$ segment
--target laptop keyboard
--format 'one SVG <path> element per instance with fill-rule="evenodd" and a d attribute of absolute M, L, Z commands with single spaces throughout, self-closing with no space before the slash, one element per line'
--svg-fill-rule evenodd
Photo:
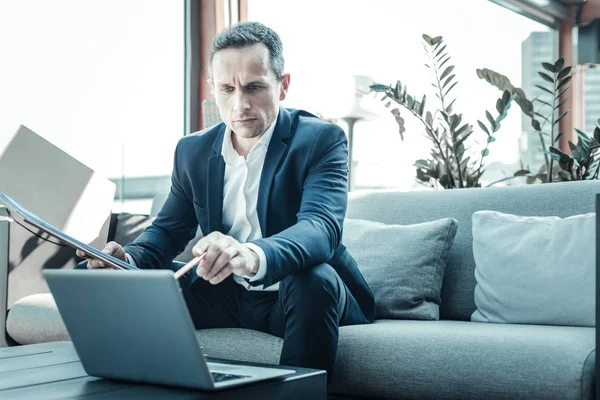
<path fill-rule="evenodd" d="M 234 379 L 247 378 L 251 377 L 250 376 L 240 375 L 231 374 L 227 374 L 215 372 L 211 372 L 214 383 L 226 381 Z"/>

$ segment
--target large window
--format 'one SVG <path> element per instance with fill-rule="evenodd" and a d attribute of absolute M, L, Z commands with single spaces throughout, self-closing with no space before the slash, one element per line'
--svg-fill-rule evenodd
<path fill-rule="evenodd" d="M 342 119 L 353 106 L 357 75 L 369 77 L 379 83 L 389 84 L 398 80 L 407 85 L 411 94 L 426 95 L 432 107 L 436 101 L 422 45 L 422 33 L 444 36 L 459 83 L 453 91 L 457 99 L 454 107 L 473 125 L 477 135 L 483 135 L 477 125 L 477 119 L 485 120 L 485 109 L 495 110 L 496 99 L 502 93 L 477 77 L 476 68 L 489 68 L 506 75 L 515 86 L 522 86 L 522 71 L 527 60 L 522 56 L 523 44 L 533 32 L 544 32 L 553 37 L 549 28 L 490 2 L 479 0 L 426 0 L 409 2 L 393 0 L 363 1 L 331 0 L 287 0 L 284 8 L 279 0 L 248 0 L 248 19 L 262 22 L 276 30 L 282 37 L 287 70 L 291 73 L 291 88 L 284 106 L 304 109 L 337 119 L 342 127 L 347 128 Z M 374 120 L 356 122 L 354 133 L 354 188 L 391 187 L 405 190 L 423 188 L 415 180 L 414 160 L 428 157 L 430 144 L 424 136 L 422 126 L 405 111 L 404 116 L 406 123 L 405 141 L 401 141 L 394 118 L 381 102 L 367 96 L 360 104 L 367 112 L 379 114 Z M 521 156 L 520 141 L 522 130 L 520 109 L 514 105 L 490 149 L 484 181 L 491 182 L 517 170 Z"/>
<path fill-rule="evenodd" d="M 175 143 L 183 135 L 184 67 L 184 1 L 105 0 L 101 1 L 59 0 L 52 1 L 38 0 L 0 0 L 0 134 L 0 141 L 6 141 L 22 123 L 103 175 L 118 182 L 118 192 L 130 178 L 139 183 L 142 177 L 167 176 L 171 173 Z M 117 198 L 114 211 L 149 212 L 149 199 L 125 202 Z"/>

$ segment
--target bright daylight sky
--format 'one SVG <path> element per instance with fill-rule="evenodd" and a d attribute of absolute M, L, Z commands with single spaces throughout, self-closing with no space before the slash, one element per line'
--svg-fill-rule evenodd
<path fill-rule="evenodd" d="M 398 80 L 407 85 L 411 94 L 427 94 L 429 105 L 437 105 L 421 42 L 422 33 L 444 36 L 459 83 L 451 93 L 456 96 L 455 111 L 464 113 L 464 119 L 476 126 L 477 134 L 483 134 L 477 127 L 477 119 L 485 120 L 486 107 L 496 115 L 495 104 L 500 92 L 476 76 L 476 69 L 487 67 L 506 75 L 516 87 L 521 85 L 521 43 L 534 31 L 548 31 L 546 27 L 486 0 L 346 0 L 310 0 L 296 1 L 292 12 L 284 13 L 279 0 L 249 0 L 249 19 L 260 20 L 280 33 L 292 82 L 287 101 L 288 106 L 319 111 L 326 115 L 339 116 L 351 107 L 353 91 L 352 74 L 371 76 L 376 82 L 388 84 Z M 355 131 L 355 158 L 359 163 L 356 174 L 356 183 L 360 185 L 376 184 L 404 188 L 415 187 L 413 162 L 428 155 L 430 142 L 422 136 L 422 126 L 405 111 L 403 115 L 406 121 L 405 141 L 401 142 L 393 116 L 377 100 L 365 104 L 369 110 L 381 112 L 382 117 L 374 122 L 356 124 Z M 490 149 L 489 161 L 518 162 L 518 139 L 521 133 L 521 116 L 519 108 L 514 108 L 498 133 L 497 140 Z"/>
<path fill-rule="evenodd" d="M 183 132 L 183 1 L 161 0 L 148 1 L 126 0 L 96 1 L 62 0 L 0 0 L 0 148 L 6 143 L 20 124 L 24 124 L 91 167 L 110 177 L 163 175 L 171 173 L 174 146 Z M 367 75 L 382 83 L 389 83 L 398 79 L 407 84 L 411 93 L 421 94 L 431 89 L 420 38 L 422 33 L 445 36 L 460 83 L 453 91 L 458 98 L 455 106 L 476 126 L 476 118 L 483 119 L 486 108 L 493 110 L 499 92 L 476 77 L 475 68 L 488 67 L 507 75 L 516 86 L 521 85 L 521 43 L 533 31 L 543 31 L 547 28 L 485 0 L 249 0 L 249 19 L 263 22 L 278 31 L 283 39 L 287 70 L 292 74 L 292 84 L 285 106 L 318 111 L 330 116 L 340 116 L 353 102 L 353 74 Z M 414 183 L 414 159 L 427 156 L 429 144 L 422 136 L 421 126 L 407 115 L 406 142 L 400 141 L 395 122 L 381 104 L 375 103 L 372 109 L 382 112 L 377 122 L 358 124 L 355 133 L 355 156 L 359 161 L 358 182 L 410 188 Z M 491 160 L 517 161 L 517 141 L 521 131 L 520 112 L 514 108 L 490 151 Z M 435 98 L 432 93 L 428 98 L 431 105 Z M 122 147 L 126 155 L 122 163 Z"/>

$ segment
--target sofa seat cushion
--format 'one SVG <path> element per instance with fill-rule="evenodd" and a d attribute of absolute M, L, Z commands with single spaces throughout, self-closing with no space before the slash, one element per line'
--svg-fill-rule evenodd
<path fill-rule="evenodd" d="M 30 344 L 57 341 L 70 340 L 63 321 L 57 308 L 55 301 L 50 293 L 41 293 L 27 296 L 16 302 L 11 308 L 8 313 L 6 324 L 6 329 L 9 336 L 16 342 L 20 344 Z"/>
<path fill-rule="evenodd" d="M 379 320 L 368 326 L 341 327 L 338 356 L 329 392 L 338 395 L 358 395 L 382 398 L 447 399 L 591 399 L 595 364 L 595 328 L 481 323 L 443 320 L 439 321 Z"/>
<path fill-rule="evenodd" d="M 595 328 L 531 325 L 498 324 L 443 320 L 437 321 L 379 320 L 372 324 L 341 327 L 338 354 L 329 392 L 334 395 L 376 398 L 453 399 L 467 398 L 472 399 L 590 399 L 595 367 Z M 268 334 L 244 329 L 210 329 L 197 331 L 200 343 L 209 357 L 278 364 L 283 339 Z M 25 297 L 11 309 L 8 319 L 8 332 L 16 342 L 23 344 L 69 339 L 51 295 L 43 294 Z"/>

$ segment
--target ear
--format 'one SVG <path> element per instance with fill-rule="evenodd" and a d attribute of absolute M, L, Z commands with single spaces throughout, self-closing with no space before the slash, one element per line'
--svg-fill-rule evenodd
<path fill-rule="evenodd" d="M 290 80 L 290 75 L 288 74 L 284 74 L 281 83 L 281 90 L 279 100 L 282 101 L 284 100 L 287 94 L 288 88 L 289 90 Z"/>
<path fill-rule="evenodd" d="M 212 80 L 211 79 L 207 79 L 207 81 L 210 87 L 210 90 L 214 97 L 214 84 Z"/>

